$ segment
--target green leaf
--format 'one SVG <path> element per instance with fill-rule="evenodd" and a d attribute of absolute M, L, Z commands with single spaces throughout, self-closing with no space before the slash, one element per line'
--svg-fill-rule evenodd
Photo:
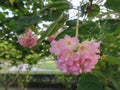
<path fill-rule="evenodd" d="M 77 90 L 104 90 L 102 88 L 102 84 L 99 78 L 91 74 L 86 74 L 82 77 L 81 77 L 77 85 Z"/>
<path fill-rule="evenodd" d="M 120 65 L 120 57 L 109 56 L 105 56 L 105 60 L 112 64 Z"/>
<path fill-rule="evenodd" d="M 47 14 L 42 15 L 41 19 L 42 17 L 42 20 L 47 21 L 53 21 L 57 19 L 63 11 L 61 10 L 52 10 L 48 12 L 47 13 Z"/>
<path fill-rule="evenodd" d="M 42 19 L 46 21 L 53 21 L 57 19 L 61 14 L 61 12 L 62 14 L 64 10 L 65 11 L 69 10 L 72 6 L 70 2 L 66 1 L 55 1 L 57 2 L 52 2 L 46 5 L 40 12 L 41 16 L 42 14 Z"/>
<path fill-rule="evenodd" d="M 5 20 L 5 13 L 1 13 L 0 11 L 0 20 L 3 21 Z"/>
<path fill-rule="evenodd" d="M 92 4 L 88 3 L 83 5 L 82 5 L 81 9 L 82 11 L 82 15 L 84 15 L 88 14 L 88 18 L 89 17 L 97 16 L 99 14 L 100 10 L 100 6 L 96 4 Z"/>
<path fill-rule="evenodd" d="M 79 35 L 78 38 L 81 39 L 85 39 L 83 40 L 90 38 L 88 39 L 94 38 L 98 38 L 98 36 L 100 32 L 100 30 L 98 26 L 98 22 L 94 22 L 90 21 L 82 22 L 80 21 Z M 59 36 L 60 37 L 62 37 L 66 35 L 66 34 L 71 36 L 75 36 L 76 24 L 76 19 L 72 19 L 74 20 L 68 20 L 66 23 L 67 26 L 70 26 L 62 32 Z"/>
<path fill-rule="evenodd" d="M 24 29 L 24 28 L 29 27 L 40 22 L 40 20 L 41 20 L 39 16 L 24 16 L 20 17 L 17 19 L 11 21 L 11 25 L 14 26 L 14 31 L 18 33 L 23 33 Z"/>
<path fill-rule="evenodd" d="M 56 1 L 58 2 L 53 2 L 46 5 L 42 10 L 43 11 L 54 9 L 60 10 L 62 6 L 68 6 L 65 8 L 63 8 L 63 10 L 67 10 L 71 7 L 70 4 L 71 6 L 70 2 L 66 1 Z"/>
<path fill-rule="evenodd" d="M 105 87 L 105 90 L 114 90 L 108 87 Z"/>
<path fill-rule="evenodd" d="M 117 89 L 115 90 L 119 90 L 120 89 L 120 85 L 119 81 L 112 78 L 110 80 L 112 83 L 114 87 L 115 88 Z M 120 79 L 120 78 L 119 77 L 119 79 Z"/>
<path fill-rule="evenodd" d="M 74 20 L 68 20 L 66 23 L 66 25 L 72 27 L 76 27 L 76 25 L 77 19 L 72 19 Z M 79 21 L 80 26 L 82 22 L 79 20 Z"/>
<path fill-rule="evenodd" d="M 99 33 L 99 29 L 98 24 L 97 22 L 87 21 L 83 23 L 82 24 L 80 28 L 80 33 L 83 34 L 95 34 Z"/>
<path fill-rule="evenodd" d="M 113 34 L 116 35 L 120 35 L 120 27 L 118 27 Z"/>
<path fill-rule="evenodd" d="M 102 78 L 105 78 L 104 74 L 100 71 L 95 69 L 91 72 L 98 76 Z"/>
<path fill-rule="evenodd" d="M 93 17 L 98 15 L 100 11 L 100 6 L 96 5 L 98 4 L 93 4 L 90 11 L 88 13 L 88 17 Z"/>
<path fill-rule="evenodd" d="M 100 34 L 100 29 L 98 25 L 98 22 L 87 21 L 83 23 L 82 24 L 79 29 L 79 38 L 82 38 L 83 40 L 88 39 L 94 38 L 98 39 L 100 37 L 98 37 Z"/>
<path fill-rule="evenodd" d="M 116 12 L 120 12 L 120 0 L 107 0 L 105 4 L 106 7 L 116 11 Z"/>
<path fill-rule="evenodd" d="M 53 2 L 46 5 L 40 12 L 42 15 L 42 19 L 46 21 L 53 21 L 57 19 L 61 14 L 62 12 L 71 8 L 71 3 L 67 1 L 55 1 L 57 2 Z"/>
<path fill-rule="evenodd" d="M 98 21 L 100 22 L 100 24 L 101 30 L 105 33 L 111 33 L 115 32 L 115 30 L 119 27 L 120 23 L 120 20 L 114 19 L 105 19 L 103 20 Z"/>
<path fill-rule="evenodd" d="M 110 79 L 109 79 L 112 84 L 112 86 L 116 89 L 114 90 L 119 90 L 120 88 L 120 71 L 118 70 L 119 71 L 115 71 L 115 72 Z"/>
<path fill-rule="evenodd" d="M 116 41 L 116 38 L 113 34 L 109 33 L 111 34 L 106 34 L 105 33 L 104 38 L 105 36 L 104 41 L 109 42 L 111 43 Z"/>

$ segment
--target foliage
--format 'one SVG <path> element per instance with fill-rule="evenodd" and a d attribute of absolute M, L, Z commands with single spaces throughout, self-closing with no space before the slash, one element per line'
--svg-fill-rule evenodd
<path fill-rule="evenodd" d="M 17 65 L 21 63 L 36 64 L 38 61 L 41 55 L 37 53 L 33 52 L 35 51 L 30 51 L 28 54 L 24 55 L 21 54 L 24 53 L 19 50 L 17 50 L 15 46 L 10 43 L 6 42 L 1 42 L 0 47 L 0 53 L 1 51 L 0 56 L 0 61 L 1 63 L 8 62 L 14 65 Z"/>
<path fill-rule="evenodd" d="M 77 90 L 102 90 L 103 89 L 103 85 L 101 84 L 103 84 L 98 77 L 95 76 L 90 74 L 87 74 L 82 77 L 80 79 L 78 83 L 79 83 L 78 86 Z M 97 82 L 97 83 L 96 84 L 96 82 Z"/>
<path fill-rule="evenodd" d="M 120 86 L 120 47 L 120 9 L 119 5 L 120 1 L 118 0 L 106 0 L 104 4 L 104 0 L 82 0 L 78 9 L 76 7 L 71 4 L 73 3 L 66 1 L 68 0 L 1 0 L 0 3 L 0 57 L 0 61 L 6 61 L 9 59 L 12 64 L 24 63 L 28 63 L 32 64 L 37 62 L 39 58 L 46 57 L 50 55 L 49 51 L 50 43 L 47 39 L 48 36 L 53 35 L 57 33 L 58 34 L 56 38 L 56 40 L 58 40 L 62 38 L 66 35 L 75 36 L 76 32 L 76 28 L 77 26 L 79 32 L 78 34 L 78 38 L 81 42 L 87 39 L 87 40 L 96 39 L 97 41 L 101 41 L 101 48 L 100 46 L 101 54 L 100 52 L 101 58 L 93 71 L 89 73 L 87 73 L 80 75 L 79 81 L 77 85 L 78 86 L 77 90 L 119 90 Z M 21 34 L 27 29 L 25 28 L 30 28 L 40 37 L 38 41 L 36 46 L 30 49 L 25 48 L 21 46 L 20 45 L 17 41 L 17 35 Z M 75 15 L 74 19 L 70 17 L 68 11 L 72 9 L 78 11 L 79 8 L 79 13 Z M 46 24 L 48 21 L 50 24 Z M 76 16 L 79 16 L 78 19 Z M 42 26 L 38 25 L 41 24 Z M 78 24 L 78 26 L 75 25 Z M 76 22 L 79 21 L 78 23 Z"/>
<path fill-rule="evenodd" d="M 22 51 L 17 50 L 11 43 L 5 42 L 1 42 L 0 47 L 0 53 L 1 51 L 0 56 L 0 61 L 1 63 L 6 62 L 10 62 L 14 64 L 18 62 L 19 62 L 20 58 L 22 57 L 21 52 Z"/>

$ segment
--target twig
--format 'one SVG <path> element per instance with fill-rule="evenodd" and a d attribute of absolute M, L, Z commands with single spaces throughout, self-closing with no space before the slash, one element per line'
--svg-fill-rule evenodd
<path fill-rule="evenodd" d="M 77 20 L 76 25 L 76 35 L 75 33 L 76 37 L 77 38 L 78 38 L 78 34 L 79 26 L 79 21 L 80 13 L 79 15 L 80 11 L 80 6 L 82 5 L 79 5 L 78 10 Z"/>

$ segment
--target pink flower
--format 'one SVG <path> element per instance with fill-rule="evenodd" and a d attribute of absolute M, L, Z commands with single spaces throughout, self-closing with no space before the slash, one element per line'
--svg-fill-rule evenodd
<path fill-rule="evenodd" d="M 97 65 L 98 60 L 100 57 L 99 52 L 100 54 L 99 46 L 100 48 L 100 42 L 90 41 L 85 41 L 81 43 L 79 43 L 79 40 L 77 38 L 68 36 L 65 36 L 64 38 L 57 41 L 53 40 L 51 43 L 51 45 L 50 52 L 55 54 L 57 56 L 58 60 L 56 62 L 57 66 L 60 70 L 62 72 L 68 74 L 72 74 L 77 75 L 81 73 L 84 73 L 89 72 L 94 68 L 95 68 L 96 63 Z"/>
<path fill-rule="evenodd" d="M 77 45 L 79 42 L 79 40 L 77 38 L 73 37 L 73 38 L 69 36 L 65 36 L 64 39 L 61 39 L 58 41 L 53 40 L 51 43 L 51 45 L 50 52 L 53 53 L 58 56 L 62 54 L 64 52 L 68 50 L 70 51 L 74 50 L 77 46 Z"/>
<path fill-rule="evenodd" d="M 83 56 L 82 57 L 75 52 L 68 52 L 70 53 L 66 53 L 62 54 L 56 62 L 58 68 L 59 68 L 61 72 L 68 74 L 72 74 L 77 75 L 81 73 L 84 73 L 89 72 L 94 68 L 95 68 L 96 63 L 97 65 L 98 59 L 95 58 L 90 55 L 87 55 L 87 54 Z"/>
<path fill-rule="evenodd" d="M 53 40 L 51 43 L 52 48 L 51 46 L 50 51 L 50 52 L 55 54 L 56 55 L 60 55 L 61 53 L 61 45 L 59 41 L 57 41 Z"/>
<path fill-rule="evenodd" d="M 20 35 L 16 38 L 18 38 L 18 41 L 20 44 L 21 45 L 24 47 L 30 48 L 34 47 L 37 43 L 38 38 L 37 35 L 33 34 L 31 29 L 27 30 L 26 30 L 24 35 Z"/>
<path fill-rule="evenodd" d="M 81 43 L 78 49 L 78 52 L 81 56 L 85 54 L 93 54 L 100 53 L 99 46 L 100 46 L 100 42 L 90 41 L 85 41 Z"/>
<path fill-rule="evenodd" d="M 63 44 L 63 47 L 60 47 L 64 49 L 74 50 L 77 46 L 79 42 L 79 40 L 75 37 L 71 37 L 67 35 L 63 38 L 65 39 L 61 39 L 61 43 Z"/>
<path fill-rule="evenodd" d="M 100 57 L 99 52 L 100 54 L 99 46 L 100 48 L 100 42 L 90 41 L 86 41 L 82 42 L 78 48 L 77 54 L 78 53 L 80 55 L 82 72 L 89 72 L 94 68 L 98 61 L 98 60 Z"/>
<path fill-rule="evenodd" d="M 81 64 L 82 72 L 90 72 L 95 66 L 98 61 L 98 59 L 96 59 L 88 55 L 84 55 L 86 56 L 81 57 L 81 63 L 80 61 Z"/>
<path fill-rule="evenodd" d="M 77 75 L 81 73 L 82 73 L 81 66 L 80 68 L 80 64 L 79 61 L 80 63 L 79 59 L 80 61 L 79 56 L 76 52 L 71 51 L 67 51 L 62 54 L 61 55 L 57 61 L 56 62 L 57 65 L 61 72 L 69 74 L 73 74 Z"/>

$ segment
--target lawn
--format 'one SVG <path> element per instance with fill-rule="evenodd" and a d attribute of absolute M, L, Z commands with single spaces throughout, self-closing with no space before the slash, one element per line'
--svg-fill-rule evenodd
<path fill-rule="evenodd" d="M 20 74 L 24 74 L 28 73 L 32 75 L 37 74 L 60 74 L 60 72 L 57 67 L 54 61 L 47 61 L 43 62 L 40 62 L 40 64 L 32 65 L 32 67 L 30 71 L 25 70 L 21 70 L 20 73 Z M 0 70 L 0 74 L 15 74 L 19 71 L 17 70 L 14 69 L 14 68 L 10 71 L 9 69 L 13 67 L 8 68 L 7 66 L 4 66 L 4 68 Z M 15 67 L 15 66 L 14 65 L 14 67 Z"/>
<path fill-rule="evenodd" d="M 57 67 L 54 61 L 47 61 L 45 62 L 41 62 L 41 65 L 37 65 L 38 68 L 51 70 L 57 70 Z M 36 66 L 36 65 L 35 64 L 35 66 Z"/>

